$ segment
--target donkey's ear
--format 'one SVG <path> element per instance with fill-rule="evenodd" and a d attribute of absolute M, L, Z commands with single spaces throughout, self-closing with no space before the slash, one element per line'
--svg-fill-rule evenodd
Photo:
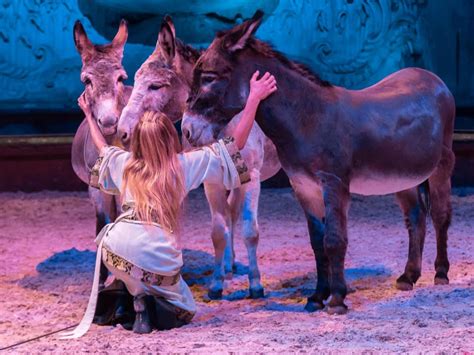
<path fill-rule="evenodd" d="M 89 40 L 84 28 L 81 22 L 77 20 L 74 25 L 73 33 L 75 45 L 83 61 L 90 57 L 94 50 L 94 46 L 90 40 Z"/>
<path fill-rule="evenodd" d="M 158 37 L 156 48 L 155 50 L 160 52 L 168 63 L 171 64 L 175 56 L 176 46 L 176 42 L 174 25 L 169 16 L 166 16 L 162 23 L 160 31 Z"/>
<path fill-rule="evenodd" d="M 113 40 L 112 41 L 112 45 L 115 50 L 119 51 L 122 56 L 123 54 L 123 50 L 128 37 L 128 24 L 126 20 L 122 19 L 120 23 L 119 28 Z"/>
<path fill-rule="evenodd" d="M 167 23 L 171 30 L 173 34 L 174 38 L 176 38 L 176 33 L 174 24 L 170 15 L 167 14 L 166 16 L 165 14 L 164 21 Z"/>
<path fill-rule="evenodd" d="M 261 23 L 264 14 L 261 10 L 257 10 L 252 18 L 233 28 L 230 32 L 225 35 L 224 42 L 224 48 L 230 52 L 234 52 L 243 49 L 246 45 L 248 40 L 256 31 Z"/>

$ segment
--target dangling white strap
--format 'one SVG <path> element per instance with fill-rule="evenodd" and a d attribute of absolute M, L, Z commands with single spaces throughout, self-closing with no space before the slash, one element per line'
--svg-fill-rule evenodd
<path fill-rule="evenodd" d="M 65 332 L 59 334 L 60 339 L 74 339 L 79 338 L 86 334 L 92 324 L 95 313 L 97 302 L 98 294 L 99 278 L 101 261 L 102 251 L 102 246 L 103 240 L 101 240 L 98 246 L 96 260 L 93 282 L 92 288 L 87 308 L 83 317 L 80 323 L 74 330 Z"/>

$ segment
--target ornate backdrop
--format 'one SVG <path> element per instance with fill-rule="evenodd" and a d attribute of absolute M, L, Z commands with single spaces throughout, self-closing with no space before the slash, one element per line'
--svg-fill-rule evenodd
<path fill-rule="evenodd" d="M 257 8 L 264 9 L 266 16 L 256 36 L 270 42 L 289 57 L 306 63 L 323 78 L 335 84 L 351 88 L 361 88 L 372 84 L 389 74 L 403 67 L 416 65 L 430 69 L 442 77 L 454 93 L 459 106 L 474 106 L 474 74 L 470 68 L 474 58 L 473 29 L 471 16 L 474 12 L 474 2 L 467 0 L 446 1 L 442 0 L 239 0 L 232 1 L 111 0 L 0 0 L 0 111 L 45 110 L 75 110 L 77 97 L 83 88 L 79 76 L 81 62 L 73 44 L 72 29 L 75 20 L 80 18 L 93 42 L 104 43 L 114 35 L 120 18 L 128 18 L 130 25 L 130 38 L 125 50 L 124 62 L 131 82 L 135 71 L 152 50 L 163 15 L 169 12 L 174 18 L 179 38 L 202 48 L 211 42 L 215 31 L 228 28 L 251 16 Z"/>

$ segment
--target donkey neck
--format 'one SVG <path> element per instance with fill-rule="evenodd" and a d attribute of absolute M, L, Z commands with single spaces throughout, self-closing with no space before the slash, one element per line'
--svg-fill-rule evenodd
<path fill-rule="evenodd" d="M 276 143 L 286 144 L 290 141 L 299 141 L 304 134 L 315 129 L 324 113 L 334 108 L 341 88 L 331 86 L 325 87 L 312 81 L 293 69 L 287 66 L 276 58 L 256 57 L 245 59 L 246 66 L 259 70 L 262 75 L 266 70 L 277 78 L 278 91 L 260 104 L 257 114 L 256 120 L 266 135 Z M 248 65 L 249 61 L 254 65 Z"/>

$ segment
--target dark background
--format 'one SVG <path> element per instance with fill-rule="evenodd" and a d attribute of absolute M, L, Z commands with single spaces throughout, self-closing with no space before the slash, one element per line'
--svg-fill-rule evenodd
<path fill-rule="evenodd" d="M 178 37 L 195 46 L 203 48 L 210 43 L 216 31 L 228 28 L 251 16 L 257 8 L 264 9 L 265 17 L 256 37 L 270 42 L 289 57 L 307 64 L 324 79 L 338 85 L 354 89 L 363 88 L 404 67 L 417 66 L 431 70 L 444 80 L 456 98 L 457 110 L 455 147 L 457 163 L 453 182 L 458 185 L 474 185 L 474 35 L 474 1 L 466 0 L 282 0 L 236 1 L 106 0 L 95 1 L 69 0 L 2 0 L 0 8 L 0 191 L 19 190 L 31 191 L 45 189 L 72 190 L 86 188 L 73 174 L 69 161 L 72 136 L 83 117 L 76 107 L 76 99 L 83 88 L 79 79 L 81 63 L 73 43 L 72 28 L 75 20 L 80 19 L 93 43 L 106 43 L 114 36 L 121 18 L 129 20 L 129 40 L 125 49 L 124 64 L 129 76 L 128 84 L 133 84 L 133 74 L 153 49 L 163 14 L 171 14 L 175 23 Z M 282 173 L 266 186 L 284 186 L 286 181 Z"/>

